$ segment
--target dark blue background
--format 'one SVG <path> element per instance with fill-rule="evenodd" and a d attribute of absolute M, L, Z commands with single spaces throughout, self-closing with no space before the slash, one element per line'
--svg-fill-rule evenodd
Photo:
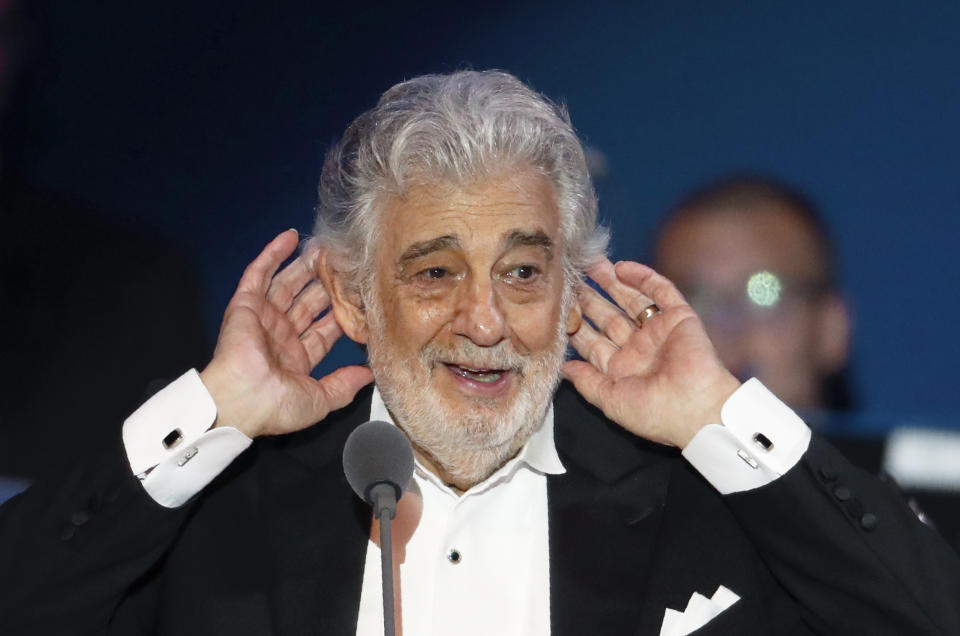
<path fill-rule="evenodd" d="M 585 141 L 606 156 L 608 171 L 598 182 L 603 218 L 614 227 L 614 257 L 640 257 L 659 214 L 688 188 L 726 171 L 758 170 L 797 183 L 822 205 L 840 247 L 843 281 L 856 312 L 853 385 L 867 414 L 902 417 L 911 422 L 959 425 L 960 391 L 956 390 L 957 331 L 960 144 L 960 4 L 953 2 L 639 2 L 628 8 L 605 2 L 484 3 L 482 10 L 461 3 L 346 7 L 312 2 L 106 2 L 94 3 L 33 2 L 24 8 L 30 19 L 27 55 L 8 114 L 3 161 L 26 182 L 89 204 L 113 221 L 180 242 L 196 255 L 206 293 L 205 315 L 211 340 L 241 269 L 274 234 L 290 226 L 308 231 L 323 151 L 351 120 L 392 83 L 422 72 L 502 67 L 567 105 Z M 332 362 L 358 356 L 355 347 L 339 347 Z M 144 316 L 145 324 L 162 329 L 163 316 Z"/>

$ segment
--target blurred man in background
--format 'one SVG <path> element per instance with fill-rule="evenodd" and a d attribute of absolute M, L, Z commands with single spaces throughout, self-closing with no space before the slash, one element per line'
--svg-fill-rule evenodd
<path fill-rule="evenodd" d="M 849 351 L 851 323 L 848 309 L 836 286 L 836 264 L 827 233 L 814 205 L 794 189 L 766 178 L 741 176 L 722 179 L 694 192 L 673 209 L 664 222 L 654 250 L 654 267 L 675 282 L 702 318 L 723 362 L 741 379 L 756 376 L 794 408 L 844 410 L 853 406 L 843 374 Z"/>
<path fill-rule="evenodd" d="M 943 445 L 946 433 L 936 434 L 927 442 L 923 432 L 904 422 L 886 418 L 879 427 L 870 417 L 858 412 L 850 390 L 847 364 L 851 337 L 851 314 L 838 286 L 836 255 L 826 227 L 815 204 L 793 187 L 769 178 L 752 175 L 735 175 L 713 181 L 684 197 L 665 217 L 653 248 L 653 266 L 675 283 L 701 317 L 722 361 L 741 379 L 757 377 L 793 407 L 801 411 L 810 426 L 817 429 L 854 462 L 886 479 L 895 476 L 916 514 L 939 529 L 956 550 L 960 551 L 960 519 L 956 480 L 943 478 L 935 463 L 927 450 L 910 452 L 923 474 L 916 478 L 917 467 L 903 459 L 905 438 L 910 448 Z"/>

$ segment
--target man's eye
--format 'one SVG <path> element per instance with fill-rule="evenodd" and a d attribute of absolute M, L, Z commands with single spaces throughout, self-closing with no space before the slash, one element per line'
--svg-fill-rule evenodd
<path fill-rule="evenodd" d="M 534 277 L 538 272 L 536 267 L 529 265 L 520 265 L 510 269 L 509 276 L 518 280 L 528 280 Z"/>
<path fill-rule="evenodd" d="M 441 279 L 447 275 L 448 273 L 446 269 L 439 267 L 434 267 L 424 270 L 421 274 L 422 276 L 430 280 L 437 280 Z"/>

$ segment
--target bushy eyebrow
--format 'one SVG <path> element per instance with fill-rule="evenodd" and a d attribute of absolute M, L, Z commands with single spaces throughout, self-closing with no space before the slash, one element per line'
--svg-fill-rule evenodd
<path fill-rule="evenodd" d="M 461 249 L 461 243 L 457 236 L 449 234 L 414 243 L 407 247 L 398 259 L 397 266 L 398 272 L 402 272 L 409 264 L 416 260 L 435 252 L 447 249 Z M 548 261 L 552 259 L 554 246 L 554 242 L 542 231 L 529 232 L 518 230 L 513 230 L 506 235 L 502 242 L 504 251 L 520 246 L 537 247 L 543 249 L 546 253 Z"/>
<path fill-rule="evenodd" d="M 542 248 L 546 252 L 548 260 L 552 259 L 554 248 L 554 241 L 541 231 L 529 232 L 514 230 L 507 235 L 503 242 L 505 251 L 518 246 L 526 246 Z"/>
<path fill-rule="evenodd" d="M 460 241 L 455 235 L 444 235 L 428 240 L 414 243 L 408 247 L 401 255 L 398 260 L 398 268 L 402 270 L 411 262 L 430 254 L 439 251 L 446 249 L 455 249 L 460 247 Z"/>

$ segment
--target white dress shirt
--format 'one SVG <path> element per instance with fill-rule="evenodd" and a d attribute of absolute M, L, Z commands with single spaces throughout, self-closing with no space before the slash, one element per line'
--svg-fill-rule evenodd
<path fill-rule="evenodd" d="M 421 465 L 416 466 L 411 497 L 422 496 L 422 516 L 400 557 L 398 590 L 405 634 L 519 634 L 535 636 L 549 634 L 549 558 L 546 475 L 564 473 L 553 440 L 553 410 L 551 405 L 543 424 L 516 457 L 486 480 L 459 496 Z M 211 429 L 216 416 L 212 400 L 195 371 L 190 371 L 146 402 L 124 423 L 123 438 L 131 467 L 151 497 L 164 506 L 177 507 L 196 494 L 252 442 L 243 433 L 230 427 Z M 683 456 L 723 495 L 769 484 L 796 464 L 809 445 L 810 428 L 754 378 L 739 388 L 721 408 L 722 424 L 710 424 L 699 432 L 683 451 Z M 357 634 L 363 636 L 383 633 L 379 547 L 371 539 L 366 556 Z M 370 419 L 392 421 L 378 393 L 374 391 Z"/>
<path fill-rule="evenodd" d="M 413 487 L 404 497 L 422 498 L 422 513 L 399 566 L 398 590 L 402 610 L 397 625 L 402 625 L 403 633 L 416 635 L 541 636 L 549 635 L 549 564 L 546 475 L 565 473 L 553 442 L 553 411 L 552 404 L 542 425 L 517 456 L 484 481 L 459 495 L 417 462 Z M 366 554 L 357 636 L 378 636 L 383 633 L 380 552 L 378 544 L 370 540 Z M 377 390 L 373 396 L 370 419 L 393 422 Z"/>

